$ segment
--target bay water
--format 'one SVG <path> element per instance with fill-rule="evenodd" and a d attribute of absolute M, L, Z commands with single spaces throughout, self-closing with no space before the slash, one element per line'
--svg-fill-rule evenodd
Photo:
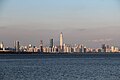
<path fill-rule="evenodd" d="M 0 80 L 120 80 L 120 58 L 76 58 L 72 57 L 74 58 L 49 58 L 25 59 L 0 59 Z"/>

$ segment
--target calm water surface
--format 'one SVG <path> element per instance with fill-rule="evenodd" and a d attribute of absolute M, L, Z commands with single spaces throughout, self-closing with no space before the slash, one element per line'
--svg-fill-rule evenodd
<path fill-rule="evenodd" d="M 44 58 L 40 59 L 0 59 L 0 80 L 120 80 L 120 59 L 116 58 L 111 58 L 107 59 L 101 58 Z"/>

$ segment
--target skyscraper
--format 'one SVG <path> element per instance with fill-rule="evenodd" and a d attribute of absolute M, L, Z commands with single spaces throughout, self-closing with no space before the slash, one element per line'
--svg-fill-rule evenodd
<path fill-rule="evenodd" d="M 41 39 L 40 44 L 40 52 L 43 52 L 43 41 Z"/>
<path fill-rule="evenodd" d="M 52 48 L 53 46 L 53 39 L 50 39 L 50 46 L 48 47 Z"/>
<path fill-rule="evenodd" d="M 3 49 L 4 47 L 3 41 L 1 44 L 0 42 L 0 48 Z"/>
<path fill-rule="evenodd" d="M 20 50 L 20 45 L 19 41 L 15 41 L 14 44 L 16 53 L 17 52 L 21 51 Z"/>
<path fill-rule="evenodd" d="M 63 50 L 63 33 L 61 31 L 60 36 L 60 49 Z"/>
<path fill-rule="evenodd" d="M 106 48 L 107 50 L 106 44 L 103 44 L 102 47 L 103 52 L 106 52 Z"/>

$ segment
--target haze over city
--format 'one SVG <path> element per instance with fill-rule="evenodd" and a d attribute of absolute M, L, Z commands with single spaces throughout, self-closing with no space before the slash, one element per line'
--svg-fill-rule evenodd
<path fill-rule="evenodd" d="M 84 44 L 89 47 L 100 47 L 103 43 L 113 45 L 120 46 L 120 37 L 119 39 L 120 31 L 120 2 L 119 0 L 61 0 L 11 0 L 1 0 L 0 3 L 0 42 L 3 41 L 6 45 L 7 46 L 13 46 L 13 41 L 15 40 L 19 40 L 22 45 L 26 45 L 30 43 L 34 45 L 39 45 L 41 39 L 42 41 L 43 39 L 44 45 L 49 45 L 49 38 L 53 38 L 55 42 L 55 44 L 59 44 L 59 36 L 60 32 L 63 32 L 64 36 L 64 42 L 70 44 Z"/>

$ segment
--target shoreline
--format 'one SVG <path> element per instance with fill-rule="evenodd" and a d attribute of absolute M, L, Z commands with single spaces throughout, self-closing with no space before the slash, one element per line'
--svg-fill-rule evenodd
<path fill-rule="evenodd" d="M 73 52 L 69 53 L 59 52 L 54 53 L 52 52 L 21 52 L 7 51 L 0 51 L 0 54 L 120 54 L 120 52 L 88 52 L 84 53 L 78 52 Z"/>
<path fill-rule="evenodd" d="M 39 52 L 35 53 L 31 53 L 33 52 L 29 53 L 31 52 L 27 53 L 22 53 L 24 52 L 20 53 L 17 52 L 13 53 L 0 53 L 0 59 L 33 59 L 48 58 L 120 58 L 120 53 L 37 53 Z"/>

